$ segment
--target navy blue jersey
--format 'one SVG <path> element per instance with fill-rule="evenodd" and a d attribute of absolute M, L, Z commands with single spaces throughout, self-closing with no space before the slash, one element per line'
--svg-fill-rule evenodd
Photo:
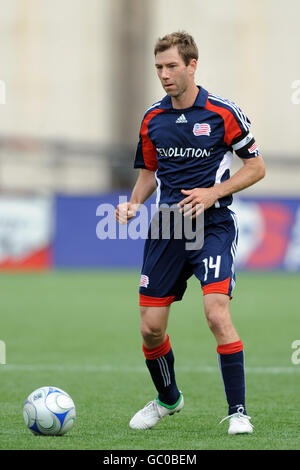
<path fill-rule="evenodd" d="M 231 101 L 210 93 L 200 86 L 199 92 L 193 106 L 186 109 L 173 109 L 171 99 L 168 95 L 147 110 L 142 121 L 134 166 L 136 168 L 143 168 L 155 171 L 157 183 L 157 204 L 175 204 L 184 198 L 180 189 L 206 188 L 211 187 L 226 180 L 230 177 L 230 166 L 234 150 L 240 158 L 252 158 L 259 154 L 254 138 L 250 132 L 250 121 L 237 105 Z M 232 195 L 217 200 L 214 207 L 226 207 L 232 203 Z"/>

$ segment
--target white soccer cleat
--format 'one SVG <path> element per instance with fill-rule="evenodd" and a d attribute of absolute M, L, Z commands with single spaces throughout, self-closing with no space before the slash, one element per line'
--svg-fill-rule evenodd
<path fill-rule="evenodd" d="M 229 419 L 229 425 L 228 434 L 234 435 L 237 434 L 252 433 L 253 431 L 253 426 L 250 422 L 251 417 L 243 414 L 244 413 L 238 412 L 223 418 L 220 423 L 220 424 L 224 421 L 228 419 Z"/>
<path fill-rule="evenodd" d="M 149 429 L 156 425 L 158 421 L 168 415 L 172 415 L 176 413 L 180 412 L 184 405 L 183 395 L 181 394 L 179 398 L 174 407 L 168 408 L 159 404 L 158 399 L 156 399 L 146 404 L 144 408 L 140 410 L 134 415 L 129 424 L 130 428 L 142 430 Z"/>

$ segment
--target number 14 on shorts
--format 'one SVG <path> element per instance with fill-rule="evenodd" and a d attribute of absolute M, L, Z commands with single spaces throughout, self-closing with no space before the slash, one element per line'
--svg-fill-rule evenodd
<path fill-rule="evenodd" d="M 218 278 L 219 277 L 221 261 L 221 257 L 219 254 L 216 258 L 215 264 L 212 256 L 211 256 L 208 258 L 203 259 L 203 261 L 205 269 L 204 282 L 207 281 L 208 274 L 208 270 L 210 269 L 214 269 L 214 278 Z"/>

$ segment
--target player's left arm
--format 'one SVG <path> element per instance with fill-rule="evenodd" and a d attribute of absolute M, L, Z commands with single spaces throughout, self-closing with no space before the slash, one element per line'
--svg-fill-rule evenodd
<path fill-rule="evenodd" d="M 216 184 L 210 188 L 195 188 L 191 190 L 181 190 L 182 194 L 186 196 L 179 204 L 179 206 L 186 217 L 187 216 L 191 215 L 193 216 L 197 215 L 197 205 L 199 210 L 205 210 L 214 205 L 217 200 L 221 198 L 240 191 L 255 184 L 265 176 L 265 165 L 262 157 L 259 155 L 252 158 L 241 158 L 243 165 L 238 171 L 227 180 L 219 184 Z M 189 210 L 184 210 L 184 205 L 190 205 Z"/>
<path fill-rule="evenodd" d="M 250 121 L 244 113 L 233 103 L 228 101 L 225 111 L 223 107 L 222 115 L 224 123 L 224 141 L 227 146 L 232 148 L 237 155 L 243 162 L 243 166 L 233 175 L 228 179 L 209 188 L 195 188 L 191 190 L 181 190 L 182 194 L 186 196 L 179 204 L 184 215 L 195 217 L 200 212 L 214 205 L 217 200 L 242 190 L 254 184 L 260 180 L 265 176 L 265 167 L 263 159 L 260 155 L 254 138 L 250 130 Z M 187 204 L 191 205 L 187 211 L 185 206 Z"/>
<path fill-rule="evenodd" d="M 242 158 L 243 166 L 233 175 L 227 180 L 219 184 L 214 185 L 212 188 L 212 193 L 216 198 L 214 202 L 218 199 L 240 191 L 249 187 L 253 185 L 259 181 L 264 178 L 266 171 L 264 162 L 262 157 L 259 155 L 252 158 Z"/>

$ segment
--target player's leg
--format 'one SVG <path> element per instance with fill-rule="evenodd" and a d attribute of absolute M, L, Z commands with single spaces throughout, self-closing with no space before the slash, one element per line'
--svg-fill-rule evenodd
<path fill-rule="evenodd" d="M 140 314 L 141 318 L 140 325 L 140 331 L 142 336 L 143 342 L 143 346 L 148 349 L 155 348 L 161 345 L 166 339 L 166 331 L 167 327 L 170 308 L 170 305 L 169 305 L 159 307 L 157 306 L 140 306 Z"/>
<path fill-rule="evenodd" d="M 204 309 L 207 321 L 210 328 L 216 339 L 218 345 L 221 345 L 238 341 L 240 340 L 239 336 L 232 322 L 229 305 L 230 304 L 230 300 L 229 296 L 221 293 L 211 293 L 204 295 L 203 299 L 204 305 Z"/>
<path fill-rule="evenodd" d="M 217 342 L 217 351 L 221 374 L 223 379 L 226 396 L 229 408 L 229 415 L 235 413 L 240 406 L 246 409 L 245 404 L 245 380 L 244 371 L 243 344 L 232 322 L 229 307 L 229 296 L 218 293 L 212 293 L 203 296 L 204 309 L 208 324 Z"/>
<path fill-rule="evenodd" d="M 215 337 L 217 344 L 218 361 L 223 382 L 228 405 L 228 416 L 231 417 L 228 433 L 233 434 L 248 432 L 252 432 L 252 427 L 247 416 L 245 401 L 245 384 L 244 355 L 243 344 L 232 322 L 229 307 L 229 296 L 221 293 L 211 293 L 204 296 L 204 309 L 208 324 Z"/>
<path fill-rule="evenodd" d="M 158 239 L 148 237 L 145 243 L 144 255 L 139 292 L 139 301 L 141 312 L 141 332 L 143 340 L 143 350 L 147 366 L 154 384 L 158 393 L 158 397 L 136 413 L 130 422 L 130 427 L 137 429 L 147 429 L 154 426 L 159 420 L 168 414 L 173 414 L 183 408 L 183 397 L 176 384 L 174 369 L 174 357 L 169 337 L 166 332 L 167 328 L 170 306 L 175 301 L 181 300 L 187 285 L 186 281 L 192 274 L 191 269 L 187 266 L 184 248 L 184 241 L 170 237 Z"/>
<path fill-rule="evenodd" d="M 229 409 L 229 415 L 243 412 L 246 417 L 245 396 L 245 381 L 243 344 L 232 322 L 229 307 L 230 300 L 235 284 L 234 260 L 237 244 L 238 233 L 236 220 L 234 214 L 227 209 L 215 209 L 207 213 L 204 234 L 204 243 L 202 249 L 198 252 L 188 254 L 193 265 L 195 274 L 201 282 L 204 298 L 204 308 L 209 327 L 216 338 L 218 358 L 219 363 Z M 248 421 L 248 429 L 252 428 Z"/>
<path fill-rule="evenodd" d="M 146 364 L 151 375 L 154 384 L 158 393 L 158 397 L 159 403 L 169 407 L 174 407 L 181 396 L 176 384 L 174 366 L 174 357 L 169 337 L 166 333 L 169 313 L 170 309 L 170 305 L 162 307 L 141 306 L 141 332 L 143 340 L 143 351 L 145 356 Z"/>

